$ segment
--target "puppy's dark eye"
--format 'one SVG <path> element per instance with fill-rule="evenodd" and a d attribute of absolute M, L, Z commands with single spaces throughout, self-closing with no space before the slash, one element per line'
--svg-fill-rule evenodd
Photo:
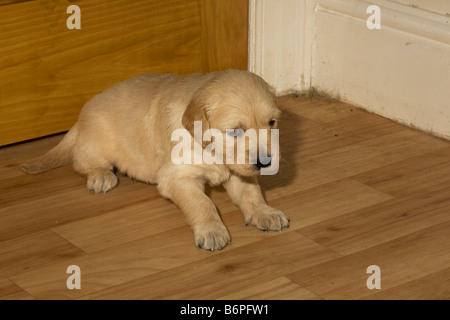
<path fill-rule="evenodd" d="M 275 125 L 276 120 L 270 120 L 268 123 L 270 127 L 271 125 L 271 127 Z"/>

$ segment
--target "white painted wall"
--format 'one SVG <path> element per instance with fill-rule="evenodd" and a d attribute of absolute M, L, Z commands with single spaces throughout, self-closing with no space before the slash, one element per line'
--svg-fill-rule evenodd
<path fill-rule="evenodd" d="M 308 90 L 311 86 L 312 60 L 314 17 L 315 1 L 307 0 L 249 0 L 249 70 L 263 77 L 281 93 L 286 93 L 296 91 Z"/>
<path fill-rule="evenodd" d="M 444 0 L 250 0 L 250 36 L 249 69 L 262 76 L 277 89 L 280 94 L 292 91 L 305 91 L 313 87 L 330 95 L 394 120 L 432 133 L 450 140 L 450 15 L 450 1 Z M 366 7 L 376 3 L 381 9 L 381 30 L 369 30 L 366 26 Z"/>

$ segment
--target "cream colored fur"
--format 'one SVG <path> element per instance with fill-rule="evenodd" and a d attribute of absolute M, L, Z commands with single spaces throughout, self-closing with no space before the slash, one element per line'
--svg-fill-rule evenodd
<path fill-rule="evenodd" d="M 76 172 L 87 176 L 87 187 L 96 193 L 107 192 L 116 186 L 118 180 L 114 172 L 115 168 L 131 177 L 149 183 L 155 183 L 163 196 L 171 199 L 183 212 L 194 233 L 196 245 L 209 250 L 222 249 L 232 240 L 213 203 L 204 193 L 204 184 L 223 185 L 233 201 L 243 212 L 246 223 L 263 230 L 279 230 L 289 226 L 289 220 L 282 212 L 267 205 L 262 195 L 256 176 L 260 172 L 254 164 L 242 164 L 174 164 L 171 160 L 171 151 L 176 142 L 171 141 L 172 132 L 176 129 L 185 128 L 192 133 L 194 120 L 202 121 L 203 129 L 214 128 L 221 130 L 240 128 L 267 129 L 276 128 L 276 123 L 271 126 L 268 122 L 278 119 L 280 112 L 277 107 L 273 90 L 260 77 L 245 71 L 230 70 L 207 74 L 182 77 L 166 74 L 153 74 L 137 76 L 119 83 L 94 97 L 86 103 L 81 112 L 78 121 L 57 146 L 35 161 L 21 166 L 26 173 L 35 174 L 60 166 L 72 163 Z"/>

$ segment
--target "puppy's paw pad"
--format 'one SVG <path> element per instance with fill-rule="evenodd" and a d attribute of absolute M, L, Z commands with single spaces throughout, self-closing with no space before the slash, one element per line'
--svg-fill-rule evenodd
<path fill-rule="evenodd" d="M 199 228 L 195 231 L 195 240 L 197 247 L 212 251 L 215 250 L 219 250 L 223 248 L 231 242 L 231 239 L 229 233 L 226 228 L 222 223 L 217 223 L 207 226 L 203 226 Z"/>
<path fill-rule="evenodd" d="M 280 231 L 284 228 L 289 227 L 289 218 L 282 212 L 267 205 L 259 208 L 256 212 L 252 214 L 246 222 L 247 225 L 251 225 L 255 226 L 259 229 L 265 231 L 271 230 L 274 231 Z"/>
<path fill-rule="evenodd" d="M 96 193 L 105 193 L 109 191 L 115 187 L 118 183 L 118 179 L 116 175 L 112 171 L 104 169 L 101 169 L 90 172 L 88 175 L 87 187 L 90 191 L 94 191 Z"/>

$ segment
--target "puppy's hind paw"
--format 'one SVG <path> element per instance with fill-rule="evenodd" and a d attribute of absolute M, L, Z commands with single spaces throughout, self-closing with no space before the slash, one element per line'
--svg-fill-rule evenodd
<path fill-rule="evenodd" d="M 111 171 L 107 169 L 96 169 L 89 172 L 88 174 L 87 187 L 90 191 L 94 191 L 96 194 L 101 193 L 105 193 L 109 191 L 115 187 L 118 183 L 118 179 L 116 175 Z"/>

